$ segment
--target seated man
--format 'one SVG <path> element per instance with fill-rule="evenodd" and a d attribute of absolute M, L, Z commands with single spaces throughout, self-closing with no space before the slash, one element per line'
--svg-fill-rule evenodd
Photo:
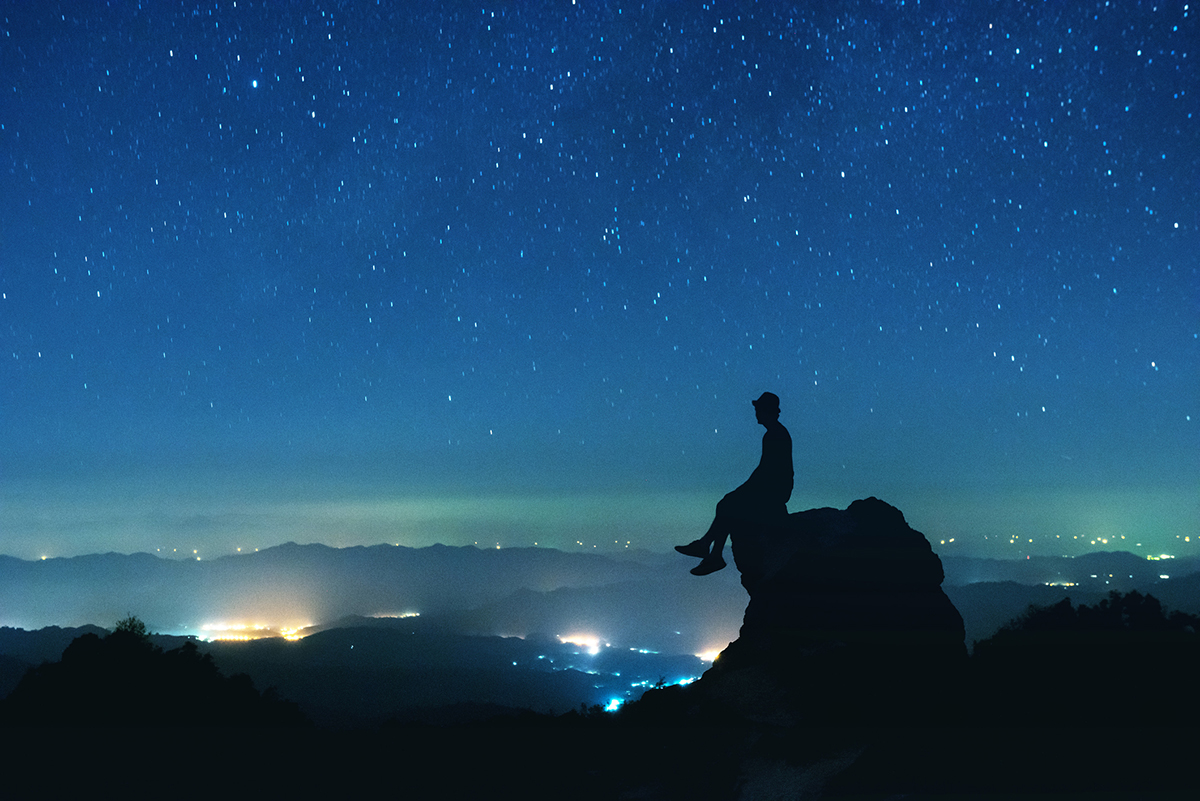
<path fill-rule="evenodd" d="M 794 480 L 791 439 L 787 430 L 778 420 L 780 412 L 778 396 L 766 391 L 754 402 L 757 422 L 766 428 L 762 443 L 762 454 L 760 462 L 747 481 L 724 497 L 717 505 L 715 519 L 703 537 L 686 545 L 676 546 L 676 550 L 683 554 L 702 558 L 701 563 L 689 572 L 702 577 L 723 568 L 727 565 L 721 553 L 730 534 L 752 526 L 767 525 L 782 521 L 787 515 L 786 504 L 791 495 Z"/>

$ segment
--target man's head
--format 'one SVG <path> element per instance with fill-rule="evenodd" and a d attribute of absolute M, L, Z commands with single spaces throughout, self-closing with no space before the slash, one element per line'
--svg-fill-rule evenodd
<path fill-rule="evenodd" d="M 780 412 L 780 401 L 777 395 L 769 392 L 765 392 L 757 399 L 752 401 L 756 411 L 756 418 L 760 424 L 764 424 L 768 421 L 778 419 Z"/>

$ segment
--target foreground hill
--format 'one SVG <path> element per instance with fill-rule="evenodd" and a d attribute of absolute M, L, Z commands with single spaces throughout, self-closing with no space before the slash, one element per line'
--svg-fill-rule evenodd
<path fill-rule="evenodd" d="M 738 637 L 701 679 L 685 686 L 654 688 L 613 717 L 594 709 L 551 715 L 535 713 L 550 695 L 607 690 L 634 679 L 628 663 L 673 670 L 672 658 L 528 633 L 523 639 L 468 635 L 453 630 L 549 621 L 561 625 L 573 602 L 604 603 L 616 596 L 590 588 L 520 591 L 469 612 L 396 619 L 346 618 L 295 643 L 276 639 L 203 646 L 223 672 L 256 671 L 254 685 L 284 687 L 323 728 L 311 732 L 280 732 L 253 740 L 160 731 L 137 741 L 137 754 L 176 771 L 180 755 L 226 765 L 251 753 L 260 764 L 282 764 L 299 754 L 312 755 L 291 785 L 273 773 L 271 791 L 378 791 L 381 784 L 412 797 L 534 796 L 605 798 L 919 798 L 1072 793 L 1072 797 L 1195 797 L 1191 763 L 1198 703 L 1188 681 L 1200 667 L 1196 617 L 1170 612 L 1149 595 L 1115 593 L 1088 606 L 1060 603 L 1026 614 L 966 655 L 963 621 L 943 589 L 943 564 L 897 509 L 872 498 L 842 510 L 813 510 L 793 516 L 797 536 L 736 541 L 733 554 L 750 599 Z M 69 746 L 71 737 L 35 732 L 24 747 L 6 751 L 43 770 L 37 738 Z M 990 581 L 968 586 L 986 602 L 988 592 L 1063 591 L 1059 588 Z M 129 748 L 131 730 L 91 740 Z M 541 697 L 532 705 L 522 693 L 540 687 Z M 122 692 L 146 695 L 136 682 Z"/>
<path fill-rule="evenodd" d="M 430 721 L 437 722 L 497 714 L 498 710 L 529 710 L 542 714 L 560 713 L 580 707 L 606 706 L 634 700 L 653 684 L 695 680 L 709 665 L 691 654 L 661 654 L 601 643 L 590 646 L 564 642 L 550 636 L 504 637 L 453 634 L 412 619 L 380 626 L 381 620 L 358 626 L 351 619 L 295 642 L 272 639 L 241 643 L 201 643 L 201 651 L 211 655 L 225 673 L 246 673 L 259 686 L 275 688 L 282 696 L 296 700 L 314 723 L 335 728 L 362 728 L 390 722 Z M 464 708 L 484 711 L 469 713 Z"/>
<path fill-rule="evenodd" d="M 246 675 L 223 676 L 209 655 L 200 654 L 194 641 L 186 641 L 176 650 L 165 651 L 152 642 L 140 621 L 131 617 L 120 622 L 114 632 L 100 636 L 89 631 L 74 639 L 63 652 L 61 661 L 46 662 L 28 671 L 17 686 L 0 704 L 0 725 L 10 729 L 53 727 L 151 727 L 194 729 L 198 727 L 236 728 L 309 726 L 296 704 L 278 698 L 271 692 L 260 694 Z"/>
<path fill-rule="evenodd" d="M 7 697 L 28 670 L 45 662 L 57 661 L 71 642 L 84 634 L 105 635 L 106 630 L 94 625 L 68 628 L 52 626 L 32 631 L 10 627 L 0 627 L 0 699 Z"/>

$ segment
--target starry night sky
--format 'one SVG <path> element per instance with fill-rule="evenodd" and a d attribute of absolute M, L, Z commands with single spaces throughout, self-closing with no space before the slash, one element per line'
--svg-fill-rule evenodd
<path fill-rule="evenodd" d="M 27 558 L 111 550 L 212 555 L 287 541 L 666 549 L 701 533 L 717 500 L 757 464 L 761 434 L 749 400 L 773 390 L 796 446 L 792 511 L 876 495 L 898 506 L 941 552 L 1017 556 L 1096 549 L 1180 553 L 1200 552 L 1200 25 L 1188 3 L 717 3 L 185 2 L 7 2 L 0 6 L 0 523 L 4 552 Z"/>

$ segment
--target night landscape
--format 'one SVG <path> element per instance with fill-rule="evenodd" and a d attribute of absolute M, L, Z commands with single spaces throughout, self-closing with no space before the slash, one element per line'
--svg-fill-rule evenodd
<path fill-rule="evenodd" d="M 6 798 L 174 794 L 769 799 L 1195 797 L 1200 692 L 1200 175 L 1195 14 L 1187 3 L 520 3 L 186 2 L 172 3 L 0 3 L 0 725 Z"/>

